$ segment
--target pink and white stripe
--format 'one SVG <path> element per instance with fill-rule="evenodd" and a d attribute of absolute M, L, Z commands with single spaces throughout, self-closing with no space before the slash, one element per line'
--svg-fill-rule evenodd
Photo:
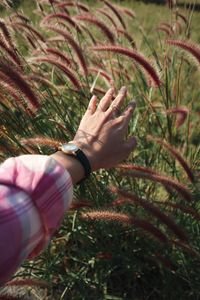
<path fill-rule="evenodd" d="M 3 285 L 12 275 L 26 258 L 32 258 L 39 254 L 49 241 L 55 230 L 59 227 L 65 212 L 69 207 L 73 194 L 73 187 L 70 175 L 58 162 L 49 156 L 39 155 L 25 155 L 14 158 L 8 158 L 0 167 L 0 285 Z"/>

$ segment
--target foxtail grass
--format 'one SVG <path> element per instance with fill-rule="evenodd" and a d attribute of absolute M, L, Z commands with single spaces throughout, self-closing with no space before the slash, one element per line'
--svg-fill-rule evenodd
<path fill-rule="evenodd" d="M 132 19 L 135 19 L 136 17 L 136 13 L 132 10 L 128 8 L 122 7 L 124 8 L 121 8 L 122 11 Z"/>
<path fill-rule="evenodd" d="M 164 233 L 149 222 L 145 220 L 133 217 L 127 214 L 111 211 L 106 210 L 104 210 L 99 211 L 91 211 L 85 212 L 81 214 L 81 218 L 86 219 L 84 220 L 111 222 L 116 222 L 123 225 L 124 227 L 133 225 L 137 228 L 141 229 L 154 237 L 163 243 L 167 243 L 168 242 L 168 238 L 167 237 Z"/>
<path fill-rule="evenodd" d="M 9 48 L 6 44 L 1 37 L 1 33 L 0 36 L 0 49 L 4 51 L 5 56 L 9 56 L 7 57 L 12 60 L 12 61 L 16 66 L 17 67 L 21 70 L 22 70 L 22 63 L 19 57 L 13 49 Z"/>
<path fill-rule="evenodd" d="M 3 91 L 4 95 L 5 96 L 1 97 L 1 104 L 4 100 L 5 97 L 9 108 L 11 109 L 16 108 L 14 109 L 19 109 L 19 108 L 23 111 L 27 113 L 27 115 L 34 116 L 34 115 L 31 111 L 26 104 L 25 101 L 17 88 L 11 84 L 8 83 L 8 78 L 3 76 L 1 73 L 0 86 L 2 89 L 2 93 Z M 8 103 L 9 101 L 9 105 Z"/>
<path fill-rule="evenodd" d="M 101 29 L 101 30 L 107 38 L 111 44 L 113 44 L 115 43 L 115 39 L 114 35 L 110 29 L 105 25 L 105 23 L 98 19 L 94 16 L 89 14 L 84 14 L 86 15 L 79 15 L 75 16 L 75 19 L 80 21 L 87 22 L 94 24 L 96 26 Z"/>
<path fill-rule="evenodd" d="M 57 58 L 59 58 L 62 62 L 68 64 L 66 65 L 70 65 L 72 62 L 71 58 L 69 57 L 63 52 L 58 49 L 54 48 L 46 48 L 45 51 L 46 52 L 56 57 Z"/>
<path fill-rule="evenodd" d="M 176 120 L 175 124 L 176 128 L 178 128 L 184 124 L 186 120 L 189 113 L 189 111 L 187 107 L 177 107 L 175 108 L 170 108 L 166 110 L 166 114 L 175 114 L 176 116 Z"/>
<path fill-rule="evenodd" d="M 85 4 L 72 1 L 64 1 L 61 3 L 59 3 L 54 6 L 60 9 L 62 9 L 66 7 L 73 7 L 81 10 L 85 12 L 89 12 L 89 7 Z"/>
<path fill-rule="evenodd" d="M 43 42 L 44 44 L 46 40 L 45 39 L 42 34 L 31 25 L 23 22 L 12 22 L 11 25 L 15 31 L 16 28 L 18 28 L 19 30 L 22 29 L 26 32 L 31 33 L 32 33 L 35 38 Z"/>
<path fill-rule="evenodd" d="M 0 59 L 0 73 L 2 73 L 7 79 L 7 83 L 11 85 L 12 86 L 14 85 L 25 97 L 28 101 L 28 105 L 35 110 L 38 110 L 40 106 L 40 103 L 38 98 L 35 93 L 31 88 L 29 85 L 18 70 L 13 66 L 1 58 Z"/>
<path fill-rule="evenodd" d="M 184 14 L 183 14 L 178 11 L 175 12 L 177 13 L 175 13 L 177 17 L 181 19 L 185 24 L 187 27 L 188 25 L 188 21 Z"/>
<path fill-rule="evenodd" d="M 134 40 L 130 34 L 125 30 L 119 28 L 115 29 L 117 30 L 117 33 L 124 36 L 130 44 L 135 51 L 136 47 L 137 49 L 136 44 Z"/>
<path fill-rule="evenodd" d="M 51 26 L 49 25 L 45 27 L 49 28 L 48 29 L 57 33 L 64 37 L 68 42 L 76 53 L 81 67 L 82 67 L 83 71 L 86 77 L 88 73 L 87 63 L 82 50 L 78 44 L 74 39 L 66 30 L 58 28 L 57 26 Z"/>
<path fill-rule="evenodd" d="M 164 200 L 165 201 L 156 201 L 156 203 L 158 203 L 160 205 L 164 206 L 169 207 L 169 209 L 181 210 L 180 211 L 191 216 L 195 219 L 199 221 L 200 219 L 200 215 L 197 211 L 190 207 L 179 204 Z"/>
<path fill-rule="evenodd" d="M 92 47 L 92 50 L 100 52 L 102 51 L 115 53 L 118 54 L 124 55 L 132 59 L 142 67 L 142 69 L 144 69 L 151 79 L 151 83 L 152 83 L 154 87 L 158 87 L 162 84 L 161 83 L 159 76 L 157 72 L 148 60 L 140 53 L 136 51 L 117 45 L 115 46 L 110 45 L 108 46 L 98 46 Z"/>
<path fill-rule="evenodd" d="M 84 24 L 82 24 L 80 25 L 83 30 L 84 31 L 85 31 L 91 40 L 93 45 L 97 45 L 97 41 L 95 37 L 94 38 L 94 34 L 92 34 L 92 32 L 87 28 L 89 27 Z"/>
<path fill-rule="evenodd" d="M 49 283 L 47 281 L 40 279 L 30 278 L 26 278 L 28 279 L 15 279 L 6 283 L 6 286 L 29 286 L 34 287 L 32 286 L 39 287 L 49 287 Z"/>
<path fill-rule="evenodd" d="M 181 40 L 167 40 L 167 42 L 168 44 L 182 49 L 183 50 L 184 50 L 197 60 L 198 64 L 200 64 L 200 47 L 199 45 L 192 42 L 185 41 Z"/>
<path fill-rule="evenodd" d="M 88 208 L 92 207 L 92 205 L 89 201 L 83 200 L 78 199 L 78 200 L 73 201 L 70 206 L 69 210 L 78 210 L 82 208 Z"/>
<path fill-rule="evenodd" d="M 170 36 L 174 34 L 174 32 L 173 32 L 168 28 L 162 25 L 161 25 L 156 28 L 158 31 L 162 31 L 166 33 L 167 36 Z"/>
<path fill-rule="evenodd" d="M 113 17 L 108 13 L 106 9 L 102 8 L 97 8 L 96 10 L 98 13 L 103 15 L 104 16 L 111 22 L 115 29 L 116 27 L 117 29 L 117 25 Z"/>
<path fill-rule="evenodd" d="M 168 150 L 174 157 L 179 163 L 185 171 L 187 175 L 189 180 L 193 183 L 194 183 L 195 179 L 194 175 L 189 165 L 177 149 L 161 139 L 153 137 L 154 136 L 147 136 L 148 140 L 150 140 L 154 141 L 162 146 Z"/>
<path fill-rule="evenodd" d="M 110 8 L 111 10 L 116 16 L 124 29 L 126 29 L 126 25 L 121 15 L 116 6 L 109 1 L 105 0 L 100 0 L 104 2 L 106 6 Z"/>
<path fill-rule="evenodd" d="M 27 80 L 31 80 L 32 82 L 36 83 L 41 86 L 43 87 L 45 86 L 52 90 L 53 91 L 55 91 L 56 95 L 59 96 L 61 92 L 60 92 L 58 87 L 55 86 L 57 85 L 55 85 L 49 80 L 38 74 L 31 74 L 33 75 L 29 75 L 25 78 L 27 78 Z"/>
<path fill-rule="evenodd" d="M 60 141 L 53 139 L 41 136 L 35 136 L 37 137 L 29 138 L 25 138 L 21 139 L 21 143 L 24 145 L 32 145 L 37 147 L 38 145 L 41 146 L 45 146 L 52 147 L 56 149 L 58 149 L 61 144 L 61 141 Z"/>
<path fill-rule="evenodd" d="M 51 20 L 55 21 L 59 23 L 59 20 L 63 20 L 63 21 L 68 23 L 71 27 L 71 28 L 75 28 L 77 31 L 77 32 L 81 34 L 82 32 L 79 26 L 78 25 L 71 17 L 64 13 L 55 13 L 48 15 L 43 18 L 41 22 L 41 24 L 48 24 Z"/>
<path fill-rule="evenodd" d="M 26 16 L 18 11 L 17 12 L 17 13 L 11 15 L 11 18 L 14 19 L 18 19 L 23 22 L 28 23 L 30 23 L 31 22 L 29 17 Z"/>
<path fill-rule="evenodd" d="M 154 182 L 160 183 L 166 187 L 171 189 L 171 188 L 175 190 L 179 194 L 187 201 L 192 201 L 193 199 L 192 193 L 190 191 L 187 187 L 173 178 L 168 176 L 163 175 L 149 168 L 133 165 L 129 165 L 121 164 L 120 166 L 119 164 L 119 169 L 123 170 L 122 174 L 129 177 L 136 178 L 141 178 L 153 181 Z M 125 172 L 124 170 L 129 170 L 129 172 Z"/>
<path fill-rule="evenodd" d="M 111 188 L 111 192 L 112 191 L 121 197 L 122 197 L 129 200 L 130 199 L 134 203 L 141 206 L 147 211 L 155 217 L 161 222 L 165 224 L 179 239 L 186 242 L 188 239 L 185 232 L 184 231 L 181 227 L 177 225 L 171 216 L 167 215 L 163 212 L 160 209 L 160 208 L 149 202 L 129 192 L 117 188 L 112 186 Z"/>
<path fill-rule="evenodd" d="M 91 72 L 93 72 L 102 76 L 108 83 L 109 85 L 113 79 L 112 78 L 106 71 L 93 67 L 90 67 L 88 70 Z"/>
<path fill-rule="evenodd" d="M 1 31 L 6 42 L 8 47 L 13 51 L 15 51 L 15 47 L 16 48 L 11 37 L 11 35 L 7 25 L 6 24 L 3 19 L 0 18 L 0 31 Z"/>
<path fill-rule="evenodd" d="M 76 77 L 76 76 L 72 70 L 66 66 L 67 65 L 62 62 L 59 62 L 55 57 L 48 56 L 44 57 L 34 57 L 29 60 L 31 62 L 38 63 L 45 62 L 55 66 L 63 72 L 70 80 L 74 87 L 78 90 L 80 90 L 81 87 L 79 81 Z"/>

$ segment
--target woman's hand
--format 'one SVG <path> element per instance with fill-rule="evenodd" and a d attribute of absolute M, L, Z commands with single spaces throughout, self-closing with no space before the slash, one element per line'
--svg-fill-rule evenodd
<path fill-rule="evenodd" d="M 97 101 L 97 97 L 93 96 L 89 104 L 86 112 L 81 121 L 77 132 L 73 140 L 74 143 L 81 148 L 89 160 L 93 171 L 103 168 L 109 168 L 114 166 L 119 162 L 127 158 L 131 151 L 133 151 L 136 145 L 136 141 L 135 137 L 131 137 L 127 140 L 124 139 L 127 132 L 129 122 L 135 109 L 135 102 L 131 102 L 122 114 L 119 113 L 127 92 L 126 87 L 122 87 L 117 96 L 113 101 L 114 89 L 110 88 L 98 104 Z"/>
<path fill-rule="evenodd" d="M 124 139 L 128 128 L 128 125 L 134 111 L 135 106 L 135 102 L 131 102 L 123 113 L 124 114 L 118 115 L 126 95 L 126 89 L 124 86 L 119 92 L 116 98 L 112 101 L 114 93 L 114 89 L 109 89 L 98 105 L 96 96 L 93 96 L 90 102 L 86 112 L 81 121 L 77 132 L 73 141 L 85 154 L 89 160 L 92 171 L 102 168 L 107 168 L 115 166 L 119 162 L 125 159 L 136 146 L 136 141 L 135 137 L 131 137 L 127 140 Z M 50 155 L 61 164 L 70 174 L 74 185 L 84 177 L 84 169 L 80 162 L 72 156 L 67 155 L 60 151 Z"/>

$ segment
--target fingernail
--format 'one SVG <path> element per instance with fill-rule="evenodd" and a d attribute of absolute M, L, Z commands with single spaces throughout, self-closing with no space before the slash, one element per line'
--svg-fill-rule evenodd
<path fill-rule="evenodd" d="M 136 106 L 136 102 L 137 101 L 133 100 L 129 102 L 128 106 L 134 109 Z"/>
<path fill-rule="evenodd" d="M 130 106 L 128 109 L 128 111 L 129 113 L 133 113 L 134 109 L 134 108 Z"/>
<path fill-rule="evenodd" d="M 110 80 L 110 84 L 113 89 L 114 87 L 114 80 Z"/>
<path fill-rule="evenodd" d="M 94 95 L 93 94 L 91 100 L 92 102 L 95 98 L 96 100 L 96 96 Z"/>
<path fill-rule="evenodd" d="M 121 93 L 125 93 L 127 90 L 128 89 L 124 86 L 122 87 L 121 88 L 119 92 Z"/>

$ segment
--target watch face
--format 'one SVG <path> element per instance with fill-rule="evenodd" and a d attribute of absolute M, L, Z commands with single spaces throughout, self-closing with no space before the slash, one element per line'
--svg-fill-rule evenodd
<path fill-rule="evenodd" d="M 67 143 L 69 144 L 64 144 L 61 146 L 61 150 L 66 153 L 73 153 L 78 150 L 78 148 L 75 144 L 71 143 Z"/>

